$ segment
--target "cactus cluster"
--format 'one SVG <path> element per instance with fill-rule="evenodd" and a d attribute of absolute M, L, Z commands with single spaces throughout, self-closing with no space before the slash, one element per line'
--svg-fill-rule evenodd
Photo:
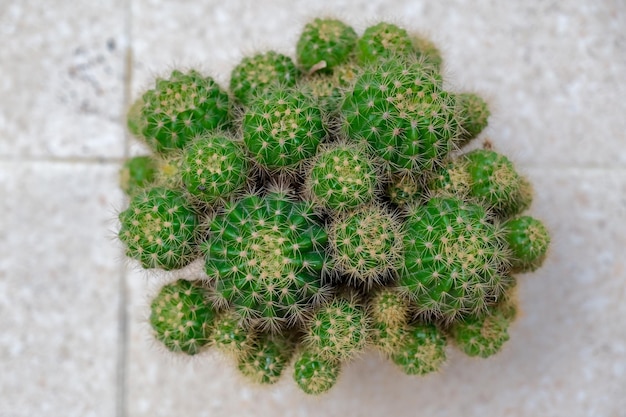
<path fill-rule="evenodd" d="M 465 151 L 464 146 L 481 135 L 491 115 L 486 101 L 476 93 L 448 90 L 442 76 L 443 56 L 430 40 L 391 23 L 380 22 L 360 34 L 340 20 L 318 18 L 304 26 L 297 44 L 295 59 L 272 50 L 245 58 L 233 69 L 228 90 L 200 72 L 175 70 L 141 95 L 128 111 L 128 130 L 151 149 L 151 154 L 126 160 L 121 171 L 121 187 L 129 196 L 129 206 L 119 214 L 119 236 L 128 257 L 137 260 L 143 268 L 176 271 L 199 259 L 206 273 L 189 280 L 180 278 L 162 287 L 151 303 L 150 323 L 156 339 L 173 352 L 192 355 L 214 348 L 224 353 L 244 376 L 256 383 L 271 384 L 290 371 L 296 384 L 307 394 L 320 395 L 335 386 L 343 366 L 369 347 L 378 351 L 410 376 L 436 372 L 445 362 L 449 343 L 469 355 L 486 357 L 497 353 L 509 338 L 508 329 L 517 309 L 514 294 L 517 274 L 540 268 L 549 248 L 550 236 L 542 222 L 525 213 L 532 201 L 532 186 L 507 157 L 488 148 Z"/>

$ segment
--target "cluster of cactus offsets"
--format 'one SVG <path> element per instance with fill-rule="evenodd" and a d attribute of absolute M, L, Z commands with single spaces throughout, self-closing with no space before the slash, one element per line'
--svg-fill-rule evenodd
<path fill-rule="evenodd" d="M 221 351 L 248 380 L 271 385 L 288 372 L 306 394 L 319 395 L 335 386 L 342 368 L 367 348 L 377 350 L 407 375 L 424 375 L 441 369 L 450 343 L 471 356 L 486 357 L 497 353 L 509 338 L 508 327 L 515 318 L 517 274 L 537 270 L 546 257 L 551 237 L 542 222 L 525 213 L 532 201 L 532 186 L 507 157 L 492 150 L 492 145 L 466 152 L 463 147 L 482 134 L 491 113 L 487 103 L 478 93 L 447 90 L 442 74 L 443 57 L 431 40 L 385 21 L 366 29 L 362 35 L 340 20 L 319 18 L 304 26 L 293 58 L 273 50 L 246 57 L 233 69 L 228 91 L 200 71 L 174 71 L 169 78 L 161 78 L 132 105 L 128 113 L 128 130 L 151 149 L 151 154 L 128 159 L 121 170 L 121 185 L 131 202 L 119 215 L 119 236 L 128 256 L 145 268 L 171 271 L 179 279 L 162 287 L 151 304 L 150 322 L 156 338 L 174 353 L 193 355 L 211 348 Z M 197 260 L 204 265 L 204 273 L 183 279 L 178 270 Z"/>

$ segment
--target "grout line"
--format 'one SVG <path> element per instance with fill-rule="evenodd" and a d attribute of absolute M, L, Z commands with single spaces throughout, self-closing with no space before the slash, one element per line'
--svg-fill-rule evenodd
<path fill-rule="evenodd" d="M 128 312 L 129 296 L 127 284 L 127 272 L 124 263 L 120 261 L 119 301 L 118 322 L 119 328 L 117 360 L 116 409 L 116 417 L 125 417 L 128 415 L 127 403 L 128 378 L 129 332 L 129 316 Z M 126 2 L 125 15 L 125 21 L 126 51 L 124 65 L 124 79 L 123 100 L 122 105 L 124 110 L 128 108 L 131 97 L 133 56 L 132 51 L 132 0 Z M 129 135 L 126 129 L 124 131 L 124 161 L 128 158 L 130 151 Z M 123 111 L 121 123 L 125 124 L 126 112 Z M 116 163 L 120 163 L 119 159 Z"/>

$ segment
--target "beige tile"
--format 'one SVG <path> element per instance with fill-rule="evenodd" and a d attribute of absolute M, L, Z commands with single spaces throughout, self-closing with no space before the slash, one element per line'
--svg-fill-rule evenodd
<path fill-rule="evenodd" d="M 537 191 L 534 205 L 529 213 L 545 222 L 552 234 L 550 257 L 537 273 L 519 276 L 521 316 L 511 329 L 511 339 L 500 354 L 487 360 L 467 358 L 450 346 L 450 359 L 442 373 L 421 378 L 404 376 L 391 364 L 370 353 L 346 367 L 337 386 L 324 397 L 310 398 L 299 392 L 288 371 L 275 387 L 254 387 L 241 380 L 232 364 L 226 363 L 217 355 L 209 354 L 187 360 L 172 357 L 151 340 L 147 323 L 149 293 L 154 293 L 165 278 L 137 272 L 130 277 L 131 307 L 128 404 L 130 416 L 166 416 L 184 412 L 193 415 L 220 416 L 307 416 L 384 415 L 413 416 L 417 413 L 432 416 L 527 416 L 548 415 L 555 416 L 620 415 L 626 404 L 620 389 L 626 385 L 626 267 L 622 255 L 626 242 L 626 175 L 622 172 L 599 170 L 536 170 L 527 172 Z"/>
<path fill-rule="evenodd" d="M 36 157 L 120 157 L 123 153 L 123 129 L 120 123 L 124 102 L 125 51 L 127 41 L 125 37 L 125 2 L 121 0 L 108 0 L 96 3 L 58 0 L 43 2 L 29 1 L 7 2 L 0 14 L 0 42 L 3 46 L 0 55 L 2 66 L 0 121 L 0 156 L 9 157 L 21 156 Z"/>
<path fill-rule="evenodd" d="M 115 412 L 117 375 L 119 287 L 122 270 L 119 265 L 120 251 L 113 238 L 112 215 L 121 198 L 116 183 L 117 167 L 76 163 L 4 163 L 0 164 L 1 251 L 0 262 L 0 366 L 2 370 L 0 378 L 0 416 L 111 416 Z"/>

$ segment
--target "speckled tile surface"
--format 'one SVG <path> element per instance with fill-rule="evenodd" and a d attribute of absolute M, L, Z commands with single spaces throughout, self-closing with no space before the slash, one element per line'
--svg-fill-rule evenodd
<path fill-rule="evenodd" d="M 16 2 L 3 2 L 0 6 L 0 41 L 3 45 L 0 55 L 2 78 L 0 82 L 0 138 L 0 156 L 7 157 L 65 158 L 72 157 L 106 158 L 122 156 L 124 151 L 124 130 L 120 122 L 124 106 L 124 83 L 126 36 L 126 8 L 123 0 L 106 0 L 98 2 L 58 0 L 43 2 L 27 0 Z"/>
<path fill-rule="evenodd" d="M 121 274 L 119 249 L 113 239 L 112 208 L 119 204 L 121 193 L 116 186 L 117 169 L 111 166 L 80 163 L 36 162 L 0 162 L 0 180 L 2 220 L 0 268 L 0 392 L 0 416 L 111 416 L 115 413 L 119 333 L 118 313 L 120 300 L 119 294 Z"/>
<path fill-rule="evenodd" d="M 619 0 L 555 2 L 428 1 L 233 1 L 111 0 L 100 2 L 57 0 L 44 3 L 29 0 L 0 4 L 0 204 L 0 376 L 0 417 L 55 416 L 365 416 L 625 416 L 626 404 L 626 271 L 622 254 L 626 245 L 626 122 L 622 103 L 626 93 L 626 4 Z M 321 398 L 305 397 L 287 375 L 274 387 L 253 387 L 242 381 L 231 363 L 211 352 L 191 359 L 173 357 L 152 341 L 146 321 L 149 295 L 174 274 L 164 277 L 139 271 L 123 259 L 121 247 L 115 240 L 115 212 L 125 204 L 117 185 L 117 170 L 124 154 L 143 152 L 125 136 L 123 114 L 131 101 L 159 75 L 166 75 L 173 67 L 198 67 L 227 86 L 231 68 L 246 54 L 272 48 L 291 55 L 304 22 L 318 15 L 336 15 L 359 30 L 383 18 L 432 36 L 443 51 L 447 79 L 456 89 L 475 90 L 489 99 L 493 115 L 485 135 L 531 179 L 537 194 L 531 213 L 546 222 L 554 237 L 549 259 L 537 273 L 519 277 L 522 313 L 511 330 L 511 340 L 500 354 L 487 360 L 469 359 L 450 347 L 448 364 L 441 373 L 423 378 L 407 377 L 371 351 L 346 367 L 336 388 Z"/>

